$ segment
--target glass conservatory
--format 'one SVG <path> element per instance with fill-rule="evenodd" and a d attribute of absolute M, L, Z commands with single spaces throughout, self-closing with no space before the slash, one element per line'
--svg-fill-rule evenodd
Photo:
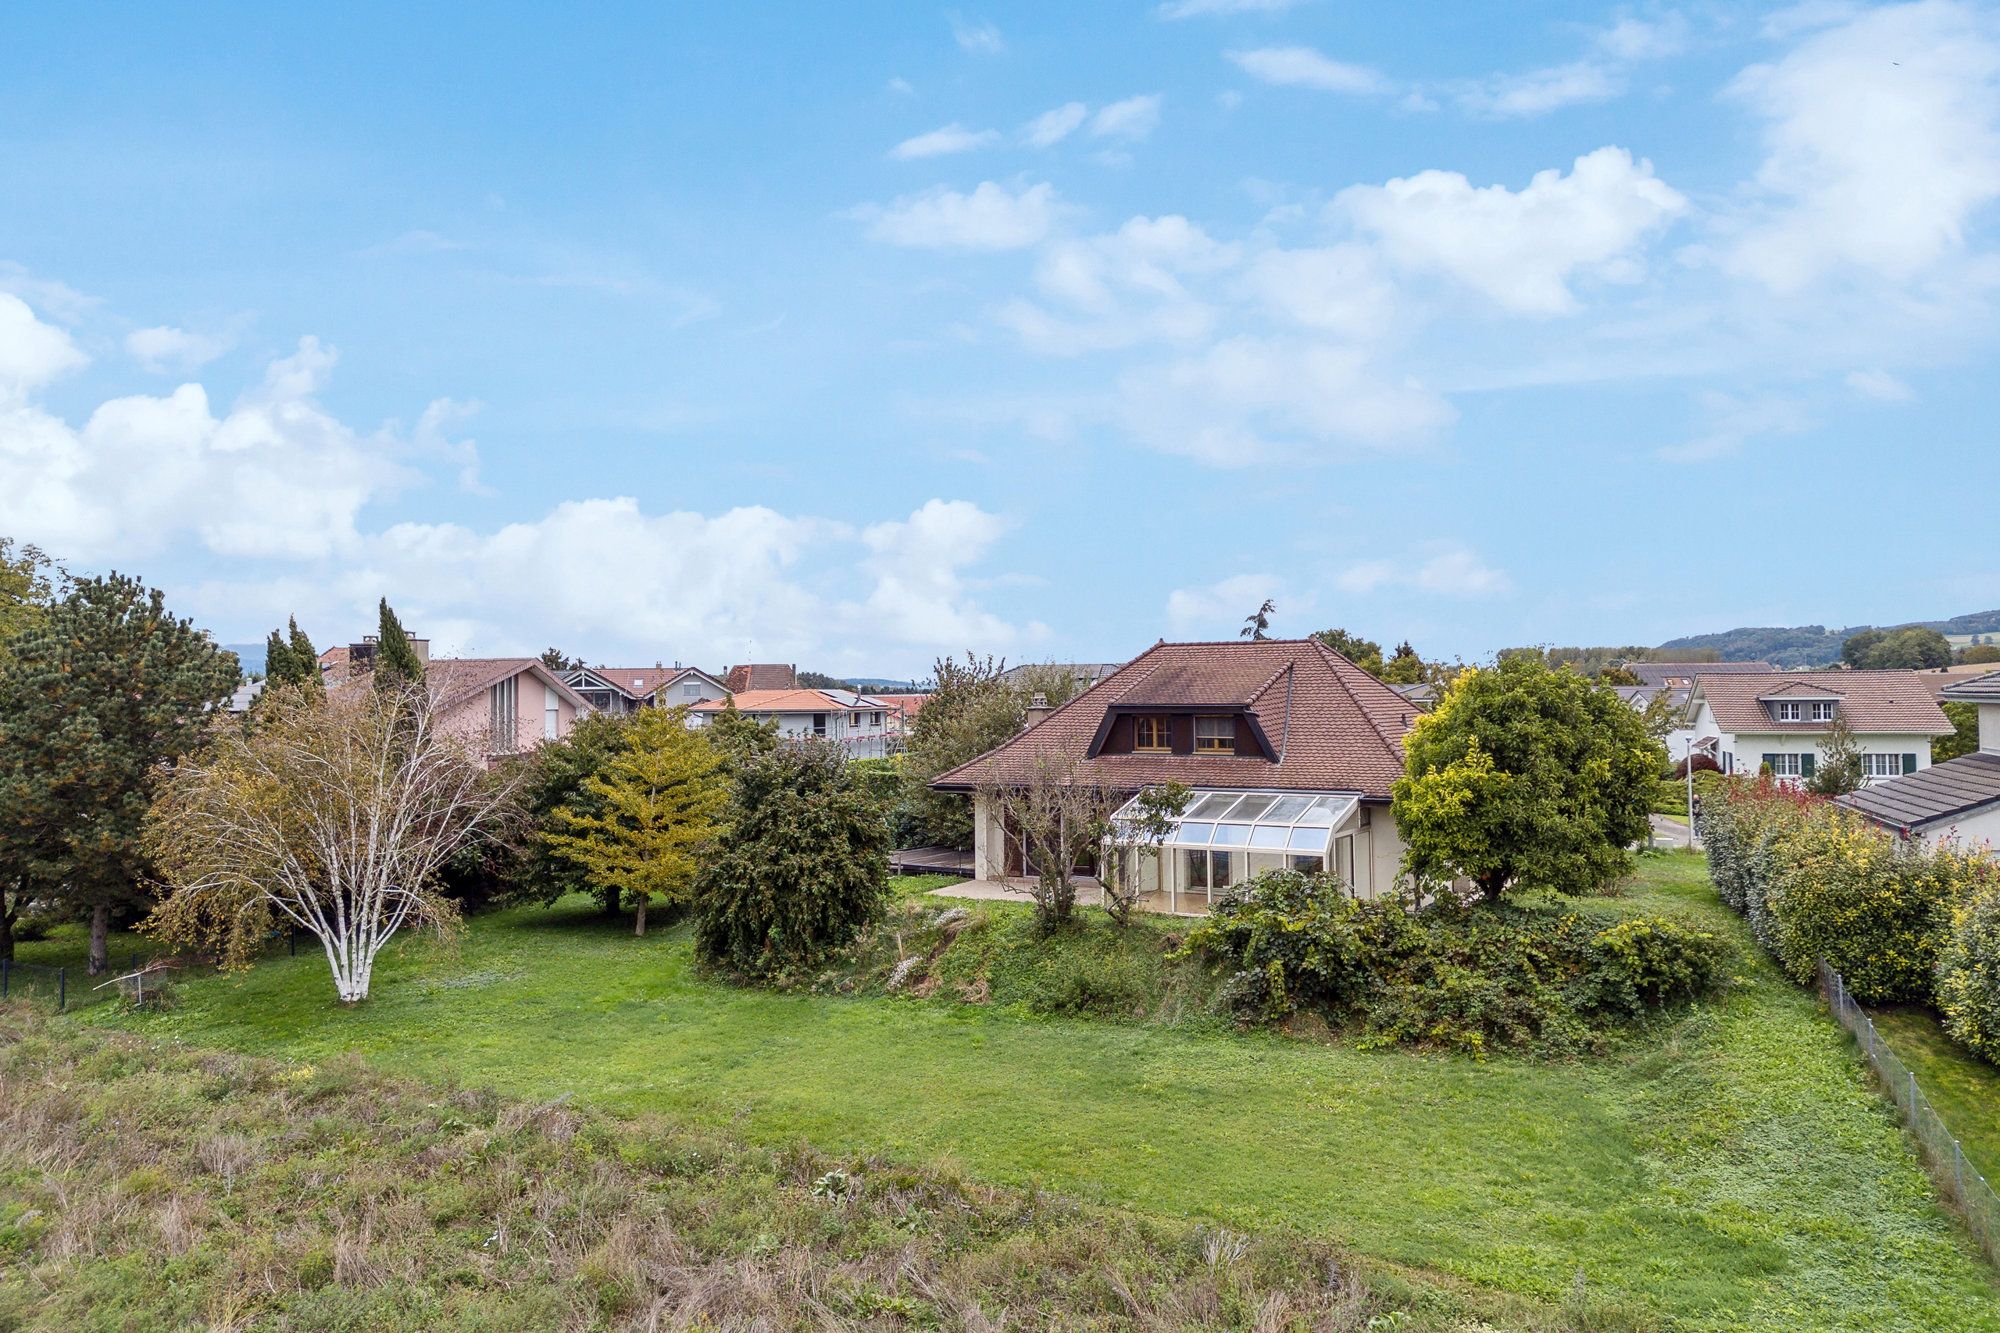
<path fill-rule="evenodd" d="M 1354 835 L 1358 828 L 1359 797 L 1350 793 L 1196 789 L 1165 837 L 1155 842 L 1141 831 L 1145 794 L 1136 795 L 1117 812 L 1106 851 L 1126 877 L 1135 877 L 1145 907 L 1176 913 L 1204 913 L 1215 897 L 1261 873 L 1275 869 L 1330 870 L 1351 885 L 1354 881 Z"/>

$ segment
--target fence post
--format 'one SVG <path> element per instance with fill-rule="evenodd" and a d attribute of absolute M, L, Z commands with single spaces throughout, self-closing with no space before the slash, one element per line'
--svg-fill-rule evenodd
<path fill-rule="evenodd" d="M 58 968 L 59 992 L 59 1012 L 66 1011 L 66 968 Z"/>

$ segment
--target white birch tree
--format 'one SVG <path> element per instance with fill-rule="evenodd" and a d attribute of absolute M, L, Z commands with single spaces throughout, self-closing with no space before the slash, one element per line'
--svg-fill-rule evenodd
<path fill-rule="evenodd" d="M 513 812 L 511 775 L 488 773 L 471 742 L 443 727 L 436 694 L 417 681 L 380 689 L 343 688 L 323 698 L 288 689 L 269 694 L 247 721 L 218 718 L 207 743 L 173 770 L 151 812 L 148 840 L 168 893 L 144 928 L 178 944 L 216 949 L 225 966 L 248 966 L 275 925 L 290 925 L 320 941 L 341 1003 L 366 999 L 377 955 L 401 929 L 424 929 L 445 938 L 460 926 L 458 906 L 438 890 L 437 874 L 458 851 L 499 832 Z"/>

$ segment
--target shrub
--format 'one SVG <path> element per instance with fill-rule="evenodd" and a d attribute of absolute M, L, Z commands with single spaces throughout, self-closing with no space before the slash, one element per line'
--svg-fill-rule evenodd
<path fill-rule="evenodd" d="M 1358 1025 L 1366 1045 L 1415 1044 L 1471 1053 L 1509 1046 L 1565 1055 L 1591 1049 L 1609 1025 L 1711 991 L 1719 978 L 1726 950 L 1714 936 L 1659 917 L 1613 922 L 1579 910 L 1505 904 L 1468 905 L 1448 896 L 1417 913 L 1399 898 L 1357 903 L 1336 880 L 1288 872 L 1265 875 L 1220 902 L 1186 942 L 1233 969 L 1222 998 L 1241 1021 L 1275 1022 L 1305 1010 Z"/>
<path fill-rule="evenodd" d="M 1940 947 L 1935 976 L 1935 1002 L 1948 1035 L 1991 1062 L 2000 1063 L 2000 863 L 1989 857 L 1953 849 L 1950 854 L 1957 890 L 1948 931 Z"/>
<path fill-rule="evenodd" d="M 826 743 L 787 744 L 743 763 L 721 847 L 696 876 L 696 949 L 705 961 L 757 979 L 816 965 L 832 951 L 850 944 L 886 901 L 888 826 L 878 803 L 857 784 L 841 751 Z"/>
<path fill-rule="evenodd" d="M 1851 993 L 1866 1003 L 1929 1002 L 1937 956 L 1949 919 L 1949 899 L 1953 889 L 1950 859 L 1919 842 L 1898 839 L 1857 815 L 1837 807 L 1819 806 L 1779 841 L 1765 906 L 1771 923 L 1769 945 L 1785 972 L 1801 985 L 1812 982 L 1821 957 L 1842 974 Z"/>

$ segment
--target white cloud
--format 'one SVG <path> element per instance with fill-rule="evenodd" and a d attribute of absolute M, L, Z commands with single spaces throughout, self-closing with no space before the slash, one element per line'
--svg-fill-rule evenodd
<path fill-rule="evenodd" d="M 989 21 L 972 21 L 955 15 L 949 18 L 954 37 L 961 49 L 976 54 L 995 55 L 1005 51 L 1005 43 L 998 28 Z"/>
<path fill-rule="evenodd" d="M 1170 628 L 1177 636 L 1204 635 L 1215 637 L 1234 637 L 1247 617 L 1259 609 L 1267 598 L 1288 606 L 1292 599 L 1284 593 L 1284 586 L 1276 576 L 1265 573 L 1250 573 L 1227 578 L 1205 587 L 1174 589 L 1167 598 L 1166 613 Z"/>
<path fill-rule="evenodd" d="M 1909 386 L 1897 377 L 1885 371 L 1876 370 L 1856 370 L 1846 375 L 1845 382 L 1853 391 L 1864 397 L 1883 402 L 1901 402 L 1911 400 L 1914 396 Z"/>
<path fill-rule="evenodd" d="M 1153 340 L 1187 342 L 1207 335 L 1213 318 L 1209 307 L 1190 293 L 1183 279 L 1217 272 L 1236 263 L 1236 247 L 1221 245 L 1184 217 L 1173 215 L 1157 218 L 1133 217 L 1116 232 L 1092 238 L 1059 240 L 1045 248 L 1036 267 L 1035 282 L 1042 295 L 1064 312 L 1056 315 L 1029 301 L 1017 300 L 1002 305 L 998 318 L 1034 350 L 1061 355 L 1107 350 Z"/>
<path fill-rule="evenodd" d="M 1522 118 L 1538 116 L 1569 105 L 1607 100 L 1624 92 L 1624 80 L 1602 64 L 1583 61 L 1517 75 L 1498 75 L 1461 93 L 1459 103 L 1474 113 L 1499 118 Z"/>
<path fill-rule="evenodd" d="M 1240 335 L 1220 340 L 1195 356 L 1126 373 L 1119 382 L 1119 420 L 1134 437 L 1153 448 L 1223 466 L 1345 453 L 1394 451 L 1425 440 L 1453 419 L 1454 412 L 1441 398 L 1419 386 L 1389 381 L 1361 350 L 1337 345 Z"/>
<path fill-rule="evenodd" d="M 1308 46 L 1262 48 L 1228 52 L 1226 57 L 1247 73 L 1263 82 L 1283 86 L 1296 86 L 1357 95 L 1376 95 L 1389 91 L 1390 83 L 1383 75 L 1369 68 L 1332 59 Z"/>
<path fill-rule="evenodd" d="M 1685 16 L 1671 12 L 1652 22 L 1629 16 L 1620 19 L 1599 34 L 1595 44 L 1597 49 L 1613 59 L 1632 62 L 1664 58 L 1681 53 L 1687 46 L 1688 26 Z"/>
<path fill-rule="evenodd" d="M 1161 117 L 1162 95 L 1145 93 L 1103 106 L 1091 121 L 1090 134 L 1094 137 L 1136 142 L 1147 139 L 1157 127 Z"/>
<path fill-rule="evenodd" d="M 1280 14 L 1296 6 L 1301 0 L 1167 0 L 1156 8 L 1156 15 L 1162 19 L 1175 20 L 1193 17 L 1247 13 Z"/>
<path fill-rule="evenodd" d="M 376 529 L 365 522 L 368 509 L 421 477 L 413 463 L 477 466 L 471 444 L 451 432 L 476 406 L 441 398 L 427 407 L 412 432 L 354 430 L 317 403 L 337 358 L 311 337 L 219 416 L 202 385 L 109 400 L 75 427 L 33 400 L 32 389 L 78 359 L 41 336 L 0 338 L 0 352 L 33 351 L 2 362 L 23 394 L 0 401 L 0 529 L 86 565 L 168 556 L 227 572 L 207 579 L 175 578 L 176 600 L 225 632 L 247 634 L 294 611 L 333 641 L 371 622 L 376 598 L 385 594 L 442 651 L 529 651 L 546 642 L 585 642 L 600 650 L 718 662 L 752 657 L 833 659 L 856 666 L 907 650 L 1006 649 L 1043 633 L 1038 625 L 1015 626 L 976 603 L 971 575 L 1009 526 L 967 501 L 935 499 L 903 519 L 866 527 L 750 506 L 719 513 L 647 513 L 630 497 L 566 499 L 538 517 L 483 531 L 460 523 L 403 522 Z M 0 330 L 17 333 L 18 314 L 0 297 Z"/>
<path fill-rule="evenodd" d="M 65 330 L 41 321 L 23 299 L 0 291 L 0 407 L 89 362 Z"/>
<path fill-rule="evenodd" d="M 1398 560 L 1378 559 L 1355 563 L 1340 573 L 1335 581 L 1342 591 L 1359 596 L 1387 590 L 1425 593 L 1442 597 L 1469 598 L 1503 595 L 1512 591 L 1514 585 L 1506 573 L 1486 563 L 1473 549 L 1457 543 L 1432 543 Z"/>
<path fill-rule="evenodd" d="M 1352 186 L 1335 197 L 1334 209 L 1376 240 L 1393 263 L 1409 270 L 1443 272 L 1519 314 L 1561 314 L 1578 308 L 1568 280 L 1580 270 L 1611 280 L 1632 277 L 1636 244 L 1687 208 L 1684 197 L 1656 177 L 1649 162 L 1634 162 L 1627 150 L 1607 146 L 1577 159 L 1569 175 L 1552 168 L 1539 173 L 1518 193 L 1499 185 L 1476 188 L 1460 173 L 1431 170 L 1376 186 Z"/>
<path fill-rule="evenodd" d="M 1802 404 L 1782 395 L 1741 396 L 1708 390 L 1699 396 L 1699 406 L 1707 425 L 1700 433 L 1682 443 L 1659 449 L 1658 456 L 1665 461 L 1681 463 L 1710 462 L 1736 455 L 1752 440 L 1772 436 L 1796 435 L 1810 428 L 1813 423 Z"/>
<path fill-rule="evenodd" d="M 1017 191 L 988 180 L 967 194 L 942 187 L 897 199 L 885 208 L 867 205 L 853 214 L 869 223 L 868 233 L 873 239 L 908 247 L 986 251 L 1018 249 L 1033 245 L 1048 234 L 1058 207 L 1053 187 L 1045 182 Z"/>
<path fill-rule="evenodd" d="M 891 157 L 903 160 L 912 160 L 959 153 L 991 145 L 999 140 L 999 134 L 991 130 L 972 130 L 955 122 L 902 141 L 889 151 Z"/>
<path fill-rule="evenodd" d="M 1744 70 L 1729 93 L 1765 121 L 1766 158 L 1757 175 L 1755 198 L 1726 262 L 1781 293 L 1795 292 L 1827 272 L 1852 267 L 1899 280 L 1914 277 L 1962 249 L 1965 230 L 1975 211 L 2000 197 L 2000 42 L 1992 13 L 1948 0 L 1923 0 L 1863 11 L 1840 25 L 1808 36 L 1783 59 Z"/>
<path fill-rule="evenodd" d="M 871 553 L 866 565 L 876 583 L 866 602 L 858 608 L 857 620 L 902 643 L 954 652 L 970 645 L 1004 646 L 1022 637 L 1010 624 L 979 607 L 969 596 L 963 570 L 979 562 L 1011 525 L 967 501 L 931 499 L 904 520 L 874 524 L 862 530 L 861 540 Z M 1039 635 L 1040 627 L 1032 624 L 1025 633 L 1031 638 Z"/>
<path fill-rule="evenodd" d="M 198 334 L 170 326 L 160 326 L 131 331 L 124 340 L 127 351 L 147 369 L 156 372 L 197 369 L 225 353 L 231 345 L 231 340 L 223 336 Z"/>
<path fill-rule="evenodd" d="M 1316 249 L 1272 250 L 1258 255 L 1250 264 L 1243 280 L 1247 292 L 1267 309 L 1303 327 L 1363 342 L 1381 337 L 1394 318 L 1397 292 L 1372 248 L 1349 243 Z"/>
<path fill-rule="evenodd" d="M 1082 125 L 1088 114 L 1088 107 L 1083 102 L 1069 102 L 1041 114 L 1021 129 L 1021 137 L 1030 147 L 1047 148 L 1067 137 Z"/>

